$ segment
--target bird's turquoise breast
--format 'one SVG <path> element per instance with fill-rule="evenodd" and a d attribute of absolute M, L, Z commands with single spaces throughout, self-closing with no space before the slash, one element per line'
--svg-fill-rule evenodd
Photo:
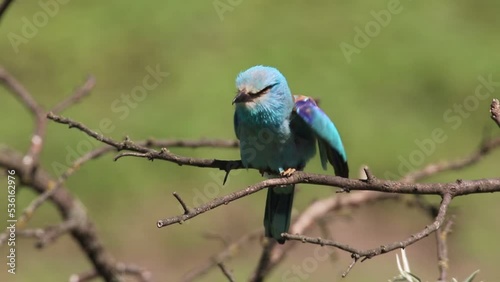
<path fill-rule="evenodd" d="M 265 170 L 270 170 L 276 172 L 290 168 L 302 168 L 307 160 L 311 158 L 315 152 L 315 147 L 314 140 L 309 140 L 305 141 L 301 138 L 294 135 L 290 128 L 290 123 L 288 119 L 274 122 L 269 122 L 273 119 L 265 118 L 267 119 L 247 118 L 243 115 L 239 117 L 238 135 L 240 140 L 240 150 L 242 162 L 245 166 Z"/>

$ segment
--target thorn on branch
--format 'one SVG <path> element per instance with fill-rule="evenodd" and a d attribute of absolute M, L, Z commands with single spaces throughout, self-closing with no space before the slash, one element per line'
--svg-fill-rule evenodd
<path fill-rule="evenodd" d="M 223 184 L 224 186 L 227 180 L 231 170 L 230 169 L 226 169 L 225 172 L 226 172 L 223 182 Z"/>
<path fill-rule="evenodd" d="M 373 183 L 376 179 L 376 178 L 372 173 L 368 167 L 369 166 L 365 166 L 363 169 L 366 175 L 366 182 L 369 183 Z"/>

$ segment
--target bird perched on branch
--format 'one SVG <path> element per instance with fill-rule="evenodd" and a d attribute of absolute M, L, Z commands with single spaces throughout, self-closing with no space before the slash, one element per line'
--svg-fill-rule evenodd
<path fill-rule="evenodd" d="M 283 75 L 276 68 L 264 66 L 254 66 L 238 75 L 236 79 L 237 94 L 233 101 L 235 105 L 234 124 L 235 133 L 240 142 L 240 152 L 243 166 L 259 169 L 262 174 L 266 174 L 270 177 L 286 177 L 291 175 L 297 170 L 302 170 L 305 166 L 307 161 L 315 155 L 317 141 L 323 169 L 327 168 L 327 161 L 334 167 L 335 175 L 348 178 L 348 167 L 346 154 L 339 134 L 335 126 L 326 114 L 320 109 L 312 98 L 304 96 L 293 96 Z M 280 234 L 288 231 L 290 223 L 294 192 L 294 185 L 268 188 L 264 220 L 265 236 L 276 239 L 281 245 L 286 241 Z"/>

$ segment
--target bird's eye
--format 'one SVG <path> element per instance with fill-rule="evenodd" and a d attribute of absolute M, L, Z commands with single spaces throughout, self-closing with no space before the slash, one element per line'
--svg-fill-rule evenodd
<path fill-rule="evenodd" d="M 249 93 L 255 95 L 260 95 L 265 94 L 272 88 L 278 84 L 279 83 L 276 83 L 269 85 L 264 88 L 256 93 Z"/>

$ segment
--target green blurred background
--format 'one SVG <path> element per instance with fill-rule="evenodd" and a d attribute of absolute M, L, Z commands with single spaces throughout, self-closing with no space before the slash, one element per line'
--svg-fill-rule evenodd
<path fill-rule="evenodd" d="M 499 131 L 487 115 L 492 97 L 500 98 L 499 85 L 484 99 L 473 98 L 480 76 L 500 82 L 499 1 L 400 1 L 399 11 L 370 38 L 369 44 L 352 55 L 350 64 L 339 47 L 342 42 L 355 46 L 356 27 L 362 30 L 375 18 L 372 12 L 386 10 L 391 1 L 333 1 L 317 4 L 301 1 L 117 1 L 110 1 L 71 1 L 57 6 L 59 10 L 23 42 L 12 45 L 12 34 L 23 36 L 23 26 L 42 10 L 38 1 L 15 1 L 2 20 L 0 28 L 0 63 L 24 84 L 42 105 L 51 107 L 72 93 L 89 73 L 96 77 L 98 83 L 90 97 L 63 113 L 97 130 L 102 119 L 110 119 L 114 128 L 109 136 L 119 140 L 127 135 L 134 140 L 149 138 L 234 138 L 231 101 L 235 92 L 234 80 L 237 73 L 255 64 L 275 65 L 286 76 L 293 92 L 321 98 L 321 106 L 337 125 L 346 146 L 353 178 L 362 165 L 369 165 L 375 175 L 398 175 L 398 165 L 421 152 L 415 141 L 431 138 L 433 130 L 440 128 L 448 138 L 412 167 L 417 169 L 426 163 L 465 156 L 475 150 L 485 134 L 499 136 Z M 177 281 L 189 270 L 203 263 L 222 248 L 219 242 L 203 238 L 203 232 L 214 232 L 236 239 L 262 225 L 265 192 L 261 192 L 200 216 L 186 224 L 157 229 L 156 220 L 180 213 L 180 208 L 171 194 L 175 190 L 192 204 L 192 199 L 213 181 L 215 170 L 181 167 L 167 162 L 128 158 L 113 163 L 111 154 L 89 163 L 67 181 L 67 186 L 86 206 L 107 249 L 120 261 L 135 263 L 150 270 L 157 281 Z M 450 275 L 461 279 L 480 268 L 479 280 L 499 281 L 500 194 L 464 196 L 453 201 L 451 211 L 457 218 L 450 239 Z M 403 238 L 425 226 L 430 220 L 419 212 L 399 203 L 386 202 L 333 217 L 330 229 L 337 240 L 359 247 L 373 247 Z M 34 249 L 32 240 L 18 238 L 18 275 L 8 275 L 3 262 L 0 281 L 66 281 L 71 274 L 88 270 L 91 266 L 68 235 L 41 251 Z M 33 126 L 31 116 L 5 88 L 0 88 L 0 142 L 21 150 L 27 150 Z M 54 162 L 65 164 L 70 152 L 85 153 L 88 149 L 79 144 L 86 138 L 81 132 L 50 122 L 41 164 L 55 176 Z M 434 281 L 437 276 L 437 261 L 434 235 L 406 249 L 413 271 L 425 281 Z M 394 252 L 356 265 L 345 281 L 386 281 L 398 273 Z M 143 82 L 148 66 L 170 74 L 141 101 L 129 107 L 126 115 L 111 106 L 124 106 L 121 97 Z M 495 152 L 477 165 L 462 171 L 445 173 L 427 180 L 436 181 L 498 177 L 500 152 Z M 316 270 L 306 274 L 309 281 L 337 281 L 350 262 L 349 254 L 339 252 L 336 261 L 320 261 Z M 255 241 L 227 264 L 238 281 L 245 281 L 257 263 L 260 247 Z M 294 251 L 272 274 L 268 281 L 281 281 L 283 274 L 313 255 L 315 247 L 303 245 Z M 228 184 L 214 193 L 220 196 L 261 180 L 257 171 L 242 171 L 231 176 Z M 175 153 L 195 157 L 234 159 L 240 157 L 237 149 L 172 149 Z M 296 196 L 295 206 L 300 212 L 314 199 L 331 195 L 333 189 L 304 186 Z M 51 204 L 45 204 L 30 223 L 30 227 L 41 227 L 59 222 L 59 216 Z M 36 195 L 22 188 L 18 194 L 18 213 Z M 200 281 L 225 281 L 219 270 L 214 269 Z M 452 107 L 468 102 L 467 115 L 461 116 Z M 307 171 L 321 172 L 318 159 L 308 165 Z M 1 193 L 1 207 L 6 205 L 6 192 Z M 317 227 L 308 234 L 319 235 Z M 438 197 L 429 197 L 430 201 L 438 202 Z"/>

